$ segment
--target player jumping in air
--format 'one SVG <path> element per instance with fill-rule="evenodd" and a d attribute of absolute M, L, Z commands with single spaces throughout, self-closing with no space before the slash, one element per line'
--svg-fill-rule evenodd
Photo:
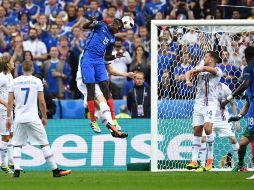
<path fill-rule="evenodd" d="M 122 52 L 118 52 L 116 55 L 112 55 L 112 51 L 114 46 L 115 39 L 114 34 L 118 33 L 123 27 L 123 22 L 119 19 L 114 19 L 112 24 L 107 25 L 103 22 L 96 22 L 95 17 L 91 17 L 89 22 L 84 24 L 83 27 L 85 29 L 92 29 L 91 33 L 88 39 L 85 47 L 80 58 L 80 65 L 83 83 L 85 83 L 87 88 L 87 103 L 88 109 L 90 113 L 91 127 L 94 128 L 98 128 L 95 116 L 95 84 L 98 83 L 101 90 L 111 111 L 111 116 L 114 121 L 115 118 L 114 108 L 114 104 L 108 85 L 108 77 L 104 61 L 110 61 L 123 56 Z M 107 127 L 113 131 L 113 135 L 117 137 L 124 138 L 129 134 L 118 131 L 113 123 L 108 123 Z"/>
<path fill-rule="evenodd" d="M 13 177 L 19 177 L 21 169 L 20 167 L 22 148 L 22 146 L 26 144 L 28 139 L 32 145 L 38 145 L 41 147 L 44 157 L 51 169 L 53 173 L 53 177 L 59 177 L 67 175 L 72 172 L 69 170 L 62 170 L 58 168 L 54 159 L 53 154 L 48 142 L 47 135 L 45 129 L 47 122 L 46 108 L 46 104 L 44 99 L 43 86 L 41 80 L 33 76 L 32 77 L 33 69 L 33 65 L 32 61 L 26 61 L 22 63 L 23 75 L 14 79 L 9 91 L 8 97 L 8 101 L 6 123 L 6 129 L 10 131 L 11 123 L 11 114 L 15 100 L 15 121 L 14 119 L 15 126 L 12 139 L 14 148 L 13 155 L 14 167 L 15 171 L 14 172 Z M 41 113 L 42 113 L 42 119 L 40 120 L 38 113 L 38 109 L 37 100 L 38 100 Z"/>
<path fill-rule="evenodd" d="M 96 106 L 97 117 L 100 118 L 100 119 L 105 126 L 107 126 L 108 123 L 112 123 L 113 122 L 116 126 L 117 130 L 121 130 L 121 128 L 116 121 L 118 120 L 112 120 L 112 119 L 109 106 L 108 106 L 105 98 L 98 84 L 95 84 L 95 88 Z M 87 102 L 87 90 L 86 86 L 82 81 L 80 66 L 78 68 L 76 80 L 77 82 L 77 86 L 79 90 L 84 96 L 84 105 L 86 108 Z M 113 66 L 110 64 L 106 64 L 107 69 L 109 73 L 109 74 L 117 76 L 124 76 L 132 78 L 134 75 L 134 73 L 132 72 L 121 72 L 114 70 Z M 99 133 L 102 131 L 101 130 L 98 125 L 96 128 L 92 127 L 92 128 L 95 133 Z M 113 136 L 116 133 L 112 133 Z"/>
<path fill-rule="evenodd" d="M 1 57 L 0 58 L 0 108 L 0 132 L 1 138 L 0 145 L 0 149 L 1 169 L 6 173 L 13 173 L 13 172 L 8 166 L 8 159 L 12 161 L 11 154 L 8 154 L 8 152 L 12 152 L 13 146 L 12 148 L 10 137 L 11 130 L 6 130 L 6 117 L 7 113 L 6 111 L 8 103 L 8 94 L 11 82 L 12 82 L 13 78 L 11 72 L 14 68 L 14 64 L 11 60 L 11 58 L 9 55 L 5 55 Z"/>
<path fill-rule="evenodd" d="M 217 111 L 215 115 L 214 121 L 212 129 L 213 129 L 213 134 L 215 135 L 217 130 L 219 138 L 220 137 L 228 137 L 231 142 L 232 146 L 232 148 L 237 158 L 237 154 L 239 147 L 238 141 L 237 141 L 233 127 L 228 123 L 229 113 L 227 107 L 224 109 L 220 109 L 220 104 L 226 97 L 232 93 L 228 86 L 223 83 L 219 83 L 217 87 L 218 101 L 218 107 Z M 205 134 L 204 134 L 201 141 L 202 141 L 201 146 L 199 151 L 200 157 L 201 165 L 197 170 L 197 172 L 201 172 L 205 171 L 206 151 L 206 139 Z M 237 115 L 237 109 L 234 101 L 232 100 L 230 103 L 234 114 Z M 234 124 L 237 131 L 241 130 L 240 129 L 240 125 L 238 121 L 235 121 Z"/>
<path fill-rule="evenodd" d="M 254 141 L 254 47 L 252 46 L 250 46 L 246 48 L 244 52 L 247 65 L 244 69 L 243 72 L 243 81 L 241 85 L 230 95 L 228 96 L 226 100 L 222 102 L 221 106 L 224 108 L 226 104 L 230 101 L 235 97 L 241 94 L 247 89 L 247 96 L 248 94 L 250 104 L 249 107 L 247 115 L 247 127 L 249 130 L 250 135 L 249 140 L 253 145 Z M 254 174 L 253 176 L 252 176 L 246 179 L 254 179 Z M 252 155 L 254 155 L 254 151 L 252 147 Z"/>
<path fill-rule="evenodd" d="M 206 136 L 206 140 L 208 145 L 208 158 L 205 169 L 208 171 L 212 169 L 213 163 L 213 152 L 214 136 L 212 132 L 212 128 L 214 120 L 218 105 L 217 94 L 217 85 L 218 85 L 222 75 L 222 71 L 215 65 L 218 61 L 218 56 L 216 52 L 212 51 L 208 51 L 204 57 L 204 66 L 197 66 L 186 73 L 186 82 L 187 86 L 193 86 L 190 80 L 192 76 L 197 76 L 197 90 L 195 102 L 194 106 L 193 119 L 193 124 L 192 122 L 194 133 L 194 138 L 192 148 L 192 161 L 185 167 L 190 170 L 193 169 L 197 169 L 199 166 L 197 162 L 199 150 L 201 146 L 201 140 L 203 128 L 204 128 Z"/>

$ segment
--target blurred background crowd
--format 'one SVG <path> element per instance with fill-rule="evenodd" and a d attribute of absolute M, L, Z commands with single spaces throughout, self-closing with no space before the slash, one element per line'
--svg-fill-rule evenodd
<path fill-rule="evenodd" d="M 150 20 L 155 19 L 159 20 L 167 19 L 254 19 L 254 8 L 250 9 L 254 4 L 254 0 L 100 0 L 0 0 L 0 54 L 10 54 L 15 62 L 15 77 L 22 75 L 21 63 L 25 60 L 32 60 L 34 64 L 34 74 L 39 73 L 44 77 L 47 83 L 47 92 L 52 98 L 63 99 L 78 99 L 83 98 L 76 86 L 76 74 L 78 66 L 78 59 L 86 43 L 90 30 L 84 30 L 82 26 L 90 16 L 95 16 L 98 21 L 104 21 L 110 24 L 114 18 L 121 18 L 126 15 L 134 18 L 135 22 L 134 28 L 117 34 L 114 52 L 124 51 L 124 57 L 111 62 L 114 68 L 120 71 L 140 71 L 144 73 L 142 81 L 137 82 L 149 88 L 151 79 L 150 68 L 152 62 L 150 58 Z M 184 73 L 198 63 L 203 52 L 208 49 L 207 36 L 193 28 L 180 28 L 176 29 L 166 26 L 159 28 L 158 46 L 159 78 L 160 83 L 159 92 L 159 98 L 179 98 L 189 96 L 193 89 L 186 91 L 184 81 Z M 218 36 L 216 45 L 221 57 L 221 67 L 224 73 L 222 82 L 228 83 L 232 91 L 241 80 L 241 71 L 244 66 L 243 49 L 252 42 L 251 33 L 231 36 L 224 33 Z M 128 92 L 133 89 L 137 81 L 124 77 L 110 76 L 110 87 L 114 99 L 128 99 Z"/>

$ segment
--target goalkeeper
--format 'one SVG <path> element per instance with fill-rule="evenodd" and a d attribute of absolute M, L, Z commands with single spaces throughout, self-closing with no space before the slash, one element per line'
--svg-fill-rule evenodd
<path fill-rule="evenodd" d="M 232 171 L 236 172 L 240 170 L 241 171 L 247 172 L 247 169 L 244 164 L 244 157 L 246 153 L 247 145 L 249 144 L 250 140 L 249 141 L 250 135 L 250 133 L 248 128 L 247 127 L 242 135 L 240 142 L 240 147 L 238 151 L 238 164 L 236 164 Z M 242 117 L 246 115 L 248 111 L 250 103 L 246 92 L 245 97 L 246 102 L 245 104 L 240 113 L 241 114 L 239 114 L 235 116 L 231 116 L 228 120 L 228 122 L 230 122 L 239 121 Z M 254 143 L 252 143 L 252 151 L 254 151 Z M 254 159 L 252 156 L 252 160 L 254 161 Z"/>

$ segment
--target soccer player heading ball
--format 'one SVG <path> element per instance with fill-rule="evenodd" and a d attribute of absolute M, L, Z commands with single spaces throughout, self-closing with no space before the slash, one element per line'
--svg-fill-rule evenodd
<path fill-rule="evenodd" d="M 116 55 L 112 55 L 115 39 L 114 34 L 120 32 L 123 28 L 123 24 L 121 19 L 114 19 L 112 24 L 108 25 L 105 23 L 96 21 L 95 17 L 90 17 L 90 21 L 82 26 L 85 29 L 92 29 L 90 35 L 87 40 L 86 46 L 83 51 L 80 57 L 80 64 L 82 79 L 83 83 L 86 84 L 87 90 L 87 103 L 88 109 L 90 113 L 91 127 L 94 128 L 98 127 L 95 116 L 95 84 L 99 84 L 99 86 L 106 100 L 111 112 L 111 116 L 114 121 L 115 118 L 114 107 L 114 103 L 109 90 L 108 83 L 108 77 L 105 65 L 105 61 L 109 61 L 113 60 L 117 58 L 123 57 L 123 53 L 119 51 Z M 109 121 L 107 127 L 113 132 L 112 135 L 116 137 L 122 138 L 126 138 L 129 134 L 118 131 L 112 121 Z"/>

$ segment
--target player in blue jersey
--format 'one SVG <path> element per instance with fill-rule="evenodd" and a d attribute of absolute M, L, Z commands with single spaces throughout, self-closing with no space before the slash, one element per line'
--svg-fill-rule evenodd
<path fill-rule="evenodd" d="M 222 106 L 223 109 L 227 103 L 235 97 L 241 94 L 246 90 L 249 98 L 250 106 L 249 104 L 249 109 L 247 115 L 247 128 L 249 129 L 250 135 L 249 140 L 252 144 L 254 141 L 254 47 L 252 46 L 250 46 L 245 49 L 245 57 L 247 64 L 247 65 L 243 71 L 243 81 L 241 85 L 231 94 L 233 95 L 229 95 L 226 100 L 222 102 L 221 106 Z M 253 176 L 252 176 L 246 179 L 254 179 L 254 174 Z M 253 149 L 252 152 L 254 151 Z"/>
<path fill-rule="evenodd" d="M 95 116 L 94 117 L 95 109 L 95 83 L 99 84 L 101 90 L 105 98 L 110 109 L 113 121 L 115 118 L 114 109 L 114 105 L 108 85 L 108 77 L 105 65 L 105 61 L 110 61 L 123 56 L 122 52 L 118 52 L 116 55 L 112 55 L 115 39 L 114 34 L 118 33 L 123 27 L 123 22 L 119 19 L 114 19 L 112 24 L 108 25 L 105 23 L 96 21 L 95 17 L 90 17 L 90 21 L 82 26 L 85 29 L 92 29 L 91 33 L 88 38 L 84 49 L 80 58 L 80 64 L 83 83 L 85 83 L 87 88 L 87 101 L 88 109 L 90 113 L 91 127 L 94 128 L 98 127 Z M 120 132 L 116 129 L 114 124 L 109 124 L 106 126 L 111 130 L 112 130 L 115 136 L 122 138 L 126 138 L 129 134 Z"/>

